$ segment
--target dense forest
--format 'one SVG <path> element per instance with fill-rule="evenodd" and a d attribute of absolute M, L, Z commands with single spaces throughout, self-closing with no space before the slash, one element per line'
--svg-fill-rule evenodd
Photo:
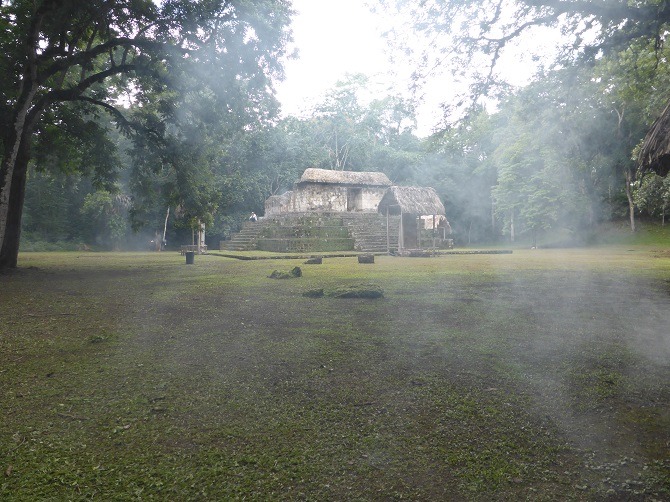
<path fill-rule="evenodd" d="M 417 22 L 409 28 L 414 38 L 432 42 L 409 56 L 416 64 L 414 90 L 419 89 L 428 68 L 469 77 L 467 91 L 456 97 L 445 88 L 444 118 L 427 138 L 416 135 L 417 92 L 364 99 L 368 76 L 347 74 L 306 115 L 283 117 L 274 91 L 291 38 L 291 1 L 201 2 L 167 0 L 158 5 L 150 1 L 1 0 L 0 5 L 0 43 L 5 56 L 0 63 L 1 218 L 3 266 L 15 266 L 12 256 L 20 235 L 21 250 L 64 249 L 146 249 L 166 231 L 168 246 L 190 242 L 193 229 L 204 221 L 211 247 L 238 229 L 248 212 L 262 213 L 266 197 L 288 190 L 306 167 L 384 172 L 397 185 L 434 186 L 443 200 L 458 245 L 517 241 L 561 243 L 586 242 L 607 222 L 624 222 L 633 231 L 639 217 L 664 223 L 670 197 L 670 180 L 638 169 L 637 155 L 643 138 L 670 98 L 670 70 L 666 40 L 670 5 L 660 0 L 587 2 L 575 1 L 398 2 L 374 1 L 373 9 L 403 12 Z M 551 26 L 565 34 L 555 60 L 539 66 L 533 81 L 521 88 L 506 84 L 498 71 L 505 47 L 530 29 Z M 401 36 L 388 32 L 390 50 L 404 50 Z M 483 63 L 476 72 L 467 62 L 477 59 Z"/>

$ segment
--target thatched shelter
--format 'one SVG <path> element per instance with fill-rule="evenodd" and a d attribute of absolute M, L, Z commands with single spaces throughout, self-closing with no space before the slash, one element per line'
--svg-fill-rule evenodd
<path fill-rule="evenodd" d="M 390 215 L 400 215 L 398 246 L 401 253 L 406 249 L 421 249 L 421 236 L 422 216 L 431 215 L 435 223 L 439 217 L 445 217 L 445 209 L 439 197 L 433 188 L 425 187 L 407 187 L 391 186 L 378 205 L 378 212 L 387 215 L 387 242 L 389 238 L 390 230 L 388 223 Z"/>
<path fill-rule="evenodd" d="M 663 112 L 656 120 L 647 134 L 643 142 L 638 158 L 638 164 L 643 171 L 653 171 L 660 176 L 665 177 L 670 171 L 670 102 Z"/>

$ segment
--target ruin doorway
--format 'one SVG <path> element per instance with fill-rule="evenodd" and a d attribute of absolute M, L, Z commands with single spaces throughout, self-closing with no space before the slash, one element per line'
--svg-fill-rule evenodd
<path fill-rule="evenodd" d="M 347 211 L 351 212 L 356 211 L 362 211 L 362 188 L 347 188 Z"/>
<path fill-rule="evenodd" d="M 407 213 L 401 213 L 401 233 L 402 247 L 409 249 L 415 249 L 419 247 L 419 239 L 418 241 L 419 231 L 417 221 L 419 221 L 415 215 Z"/>

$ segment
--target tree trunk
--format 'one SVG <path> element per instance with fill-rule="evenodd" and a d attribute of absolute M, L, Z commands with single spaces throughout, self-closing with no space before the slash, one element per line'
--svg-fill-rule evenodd
<path fill-rule="evenodd" d="M 27 169 L 30 156 L 31 139 L 34 125 L 40 117 L 44 103 L 36 107 L 33 102 L 38 89 L 36 57 L 37 51 L 37 37 L 44 12 L 44 4 L 35 15 L 26 42 L 28 50 L 28 63 L 23 74 L 20 91 L 9 127 L 0 132 L 4 145 L 0 167 L 0 270 L 17 267 L 23 205 L 25 193 Z"/>
<path fill-rule="evenodd" d="M 625 182 L 625 192 L 627 197 L 629 209 L 629 215 L 631 231 L 635 233 L 635 224 L 634 207 L 635 209 L 632 190 L 632 184 L 634 176 L 629 167 L 624 166 Z M 616 108 L 614 110 L 617 114 L 618 119 L 617 130 L 617 136 L 621 142 L 623 138 L 621 128 L 625 112 L 625 105 L 623 105 L 620 110 Z"/>
<path fill-rule="evenodd" d="M 629 169 L 625 169 L 625 178 L 626 182 L 625 187 L 625 192 L 627 197 L 629 209 L 630 228 L 632 232 L 635 232 L 635 215 L 634 211 L 635 207 L 633 197 L 631 183 L 632 185 L 632 175 Z"/>
<path fill-rule="evenodd" d="M 201 220 L 198 220 L 197 243 L 197 254 L 203 254 L 204 247 L 205 243 L 205 223 L 201 222 Z"/>
<path fill-rule="evenodd" d="M 40 117 L 42 108 L 34 107 L 28 112 L 28 104 L 21 106 L 12 125 L 11 130 L 2 135 L 5 140 L 5 149 L 0 170 L 0 270 L 17 267 L 22 217 L 25 195 L 28 165 L 30 160 L 32 136 L 35 124 Z M 31 92 L 26 99 L 31 99 L 35 92 Z"/>
<path fill-rule="evenodd" d="M 166 242 L 167 244 L 166 237 L 167 227 L 170 211 L 170 207 L 168 207 L 166 212 L 166 216 L 164 226 L 163 235 L 162 233 L 161 249 L 165 249 L 163 248 L 166 247 Z"/>
<path fill-rule="evenodd" d="M 3 198 L 0 202 L 0 270 L 17 267 L 21 228 L 21 222 L 24 203 L 29 157 L 29 139 L 25 139 L 25 134 L 24 139 L 21 143 L 13 162 L 3 162 L 2 177 Z"/>

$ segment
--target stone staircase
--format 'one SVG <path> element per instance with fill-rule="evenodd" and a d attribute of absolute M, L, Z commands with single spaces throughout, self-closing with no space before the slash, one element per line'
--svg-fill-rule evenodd
<path fill-rule="evenodd" d="M 354 240 L 354 250 L 369 253 L 385 253 L 389 250 L 395 253 L 398 249 L 398 242 L 399 216 L 391 216 L 389 219 L 389 239 L 387 247 L 387 221 L 385 216 L 377 213 L 345 213 L 342 215 L 343 223 L 348 226 L 350 234 Z"/>
<path fill-rule="evenodd" d="M 220 250 L 237 251 L 245 251 L 258 249 L 256 247 L 258 238 L 261 234 L 264 227 L 271 223 L 265 219 L 261 219 L 256 222 L 247 221 L 243 223 L 243 226 L 241 230 L 233 235 L 231 239 L 226 241 L 220 241 Z"/>
<path fill-rule="evenodd" d="M 387 253 L 386 217 L 377 213 L 329 213 L 311 214 L 295 213 L 262 218 L 255 222 L 244 222 L 241 231 L 233 235 L 230 241 L 221 241 L 220 250 L 243 251 L 255 250 L 308 252 L 335 251 L 333 244 L 341 251 L 352 250 L 369 253 Z M 389 219 L 390 251 L 395 252 L 398 248 L 398 236 L 399 216 Z M 309 235 L 321 235 L 331 229 L 330 234 L 338 233 L 331 230 L 346 227 L 347 239 L 311 237 Z M 267 236 L 282 236 L 281 241 L 271 238 Z M 286 237 L 287 234 L 295 235 L 295 238 Z"/>

